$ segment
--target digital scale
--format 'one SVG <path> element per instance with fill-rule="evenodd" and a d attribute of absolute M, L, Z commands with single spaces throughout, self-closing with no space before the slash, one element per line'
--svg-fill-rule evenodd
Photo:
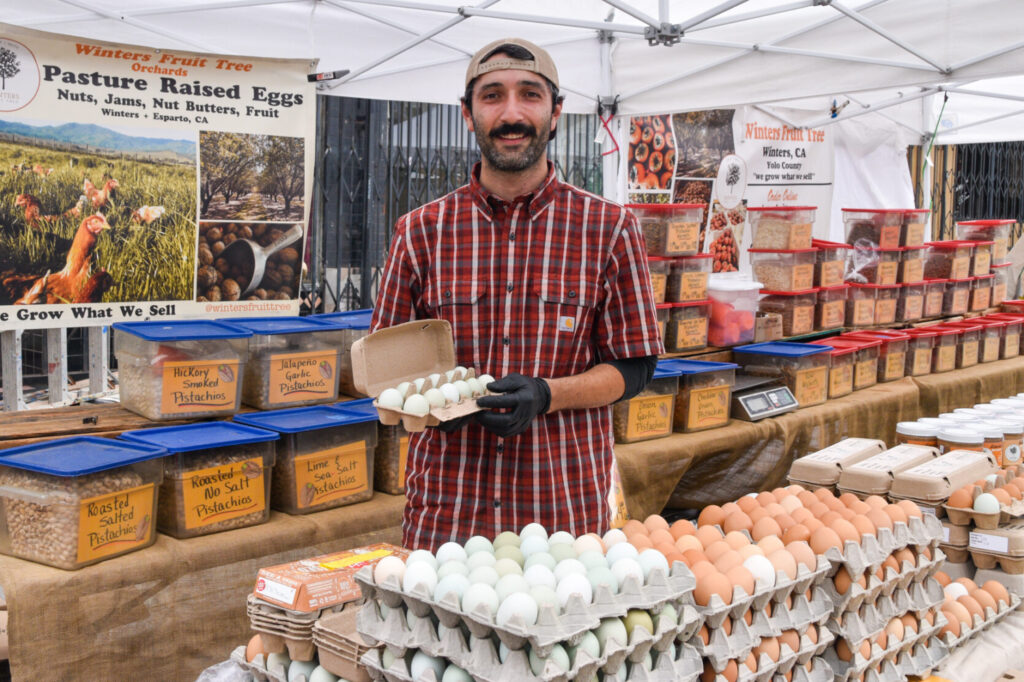
<path fill-rule="evenodd" d="M 752 422 L 786 413 L 797 409 L 799 405 L 789 388 L 780 382 L 780 378 L 737 374 L 732 394 L 732 406 L 731 417 Z"/>

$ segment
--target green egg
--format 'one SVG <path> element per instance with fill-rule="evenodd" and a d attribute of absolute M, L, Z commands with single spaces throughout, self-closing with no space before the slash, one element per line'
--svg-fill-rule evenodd
<path fill-rule="evenodd" d="M 499 534 L 492 543 L 495 552 L 502 547 L 510 545 L 517 547 L 521 544 L 521 539 L 518 534 L 510 531 L 506 531 Z"/>
<path fill-rule="evenodd" d="M 527 557 L 524 563 L 524 569 L 528 569 L 534 565 L 540 564 L 553 571 L 557 562 L 555 558 L 548 552 L 538 552 Z"/>
<path fill-rule="evenodd" d="M 559 562 L 566 559 L 573 559 L 577 558 L 577 553 L 571 544 L 557 543 L 559 544 L 550 545 L 549 549 L 549 553 Z"/>
<path fill-rule="evenodd" d="M 495 551 L 495 558 L 499 561 L 505 558 L 511 559 L 521 566 L 524 564 L 524 557 L 518 546 L 505 545 Z"/>
<path fill-rule="evenodd" d="M 600 625 L 594 632 L 598 640 L 602 654 L 608 650 L 610 642 L 614 642 L 623 647 L 628 644 L 628 634 L 622 619 L 615 617 L 602 618 Z"/>
<path fill-rule="evenodd" d="M 570 663 L 568 654 L 564 648 L 559 644 L 555 644 L 547 658 L 539 658 L 531 648 L 529 655 L 529 662 L 531 670 L 534 674 L 539 676 L 543 673 L 548 661 L 553 662 L 557 669 L 562 672 L 568 671 L 570 667 Z"/>
<path fill-rule="evenodd" d="M 638 627 L 645 629 L 648 633 L 653 635 L 654 631 L 654 626 L 650 615 L 647 611 L 638 609 L 630 609 L 627 613 L 624 621 L 627 637 L 632 637 L 633 631 Z"/>

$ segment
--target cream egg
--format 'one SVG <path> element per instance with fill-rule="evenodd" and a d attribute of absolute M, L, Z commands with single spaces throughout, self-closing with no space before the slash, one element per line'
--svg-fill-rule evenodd
<path fill-rule="evenodd" d="M 585 575 L 587 571 L 586 567 L 577 559 L 565 559 L 557 564 L 553 571 L 556 580 L 560 582 L 563 578 L 572 573 L 580 575 Z"/>
<path fill-rule="evenodd" d="M 494 569 L 497 573 L 499 577 L 512 573 L 521 575 L 523 571 L 521 564 L 510 558 L 499 558 L 495 564 Z"/>
<path fill-rule="evenodd" d="M 401 559 L 394 555 L 390 555 L 384 557 L 378 561 L 374 568 L 374 581 L 378 584 L 382 584 L 390 578 L 395 578 L 400 585 L 404 574 L 406 565 Z"/>
<path fill-rule="evenodd" d="M 492 543 L 485 537 L 479 535 L 473 536 L 467 540 L 464 546 L 464 549 L 467 556 L 471 556 L 476 553 L 481 552 L 487 552 L 493 555 L 494 549 Z"/>
<path fill-rule="evenodd" d="M 533 536 L 540 537 L 546 541 L 548 538 L 547 530 L 541 524 L 533 522 L 523 527 L 519 534 L 520 538 L 524 540 L 525 538 Z"/>
<path fill-rule="evenodd" d="M 471 570 L 469 577 L 471 584 L 475 584 L 480 583 L 492 586 L 496 585 L 500 577 L 493 566 L 479 566 Z"/>
<path fill-rule="evenodd" d="M 441 385 L 439 390 L 441 391 L 445 398 L 450 403 L 457 403 L 461 400 L 461 395 L 456 387 L 450 383 L 446 383 Z"/>
<path fill-rule="evenodd" d="M 541 565 L 553 571 L 558 562 L 549 552 L 535 552 L 525 559 L 523 564 L 524 570 L 535 565 Z"/>
<path fill-rule="evenodd" d="M 431 407 L 443 407 L 446 405 L 447 401 L 443 393 L 438 388 L 429 388 L 423 395 Z"/>
<path fill-rule="evenodd" d="M 585 552 L 590 551 L 594 551 L 599 553 L 603 553 L 603 548 L 600 541 L 596 537 L 589 535 L 585 535 L 574 539 L 573 546 L 579 556 Z"/>
<path fill-rule="evenodd" d="M 601 552 L 594 550 L 587 550 L 587 551 L 580 553 L 577 558 L 588 569 L 598 566 L 607 567 L 608 565 L 608 560 Z"/>
<path fill-rule="evenodd" d="M 471 377 L 471 378 L 465 380 L 469 387 L 471 391 L 473 396 L 482 396 L 485 392 L 484 388 L 480 381 L 476 378 Z"/>
<path fill-rule="evenodd" d="M 968 592 L 966 587 L 959 583 L 951 583 L 944 588 L 944 593 L 945 597 L 955 600 L 963 596 L 968 596 Z"/>
<path fill-rule="evenodd" d="M 975 498 L 973 506 L 974 511 L 985 514 L 992 514 L 1000 512 L 1000 504 L 998 499 L 990 493 L 982 493 Z"/>
<path fill-rule="evenodd" d="M 524 626 L 530 626 L 537 622 L 538 607 L 536 602 L 528 592 L 513 592 L 503 599 L 497 611 L 495 620 L 499 626 L 503 627 L 517 621 Z"/>
<path fill-rule="evenodd" d="M 438 579 L 440 580 L 452 574 L 459 574 L 467 576 L 469 575 L 469 569 L 464 562 L 452 560 L 444 562 L 438 567 L 437 572 Z"/>
<path fill-rule="evenodd" d="M 533 554 L 541 552 L 547 553 L 549 548 L 548 541 L 542 537 L 534 535 L 522 538 L 520 550 L 524 559 L 528 558 Z"/>
<path fill-rule="evenodd" d="M 517 533 L 510 531 L 503 531 L 493 540 L 493 547 L 495 551 L 506 545 L 512 545 L 518 547 L 521 543 L 521 538 Z"/>
<path fill-rule="evenodd" d="M 445 377 L 448 382 L 454 382 L 455 378 L 455 372 L 453 368 L 452 370 L 448 370 L 444 373 Z"/>
<path fill-rule="evenodd" d="M 419 394 L 411 394 L 405 401 L 402 410 L 416 416 L 424 416 L 430 411 L 430 404 L 424 396 Z"/>
<path fill-rule="evenodd" d="M 602 618 L 600 625 L 594 632 L 600 645 L 601 655 L 609 649 L 609 644 L 614 643 L 620 647 L 624 647 L 628 645 L 628 636 L 625 625 L 621 618 L 614 617 Z"/>
<path fill-rule="evenodd" d="M 552 589 L 556 588 L 557 580 L 553 572 L 546 566 L 540 564 L 536 564 L 526 568 L 524 572 L 523 577 L 530 587 L 540 585 L 544 585 Z"/>
<path fill-rule="evenodd" d="M 518 592 L 528 592 L 530 588 L 530 584 L 528 583 L 523 575 L 515 574 L 508 574 L 501 577 L 495 586 L 495 590 L 499 598 L 499 602 L 503 602 L 509 595 Z"/>
<path fill-rule="evenodd" d="M 614 545 L 622 543 L 627 541 L 627 538 L 621 529 L 613 528 L 606 532 L 602 539 L 606 547 L 610 549 Z"/>
<path fill-rule="evenodd" d="M 759 555 L 753 555 L 743 561 L 742 566 L 748 570 L 755 579 L 755 590 L 774 587 L 776 580 L 776 571 L 774 566 L 770 560 L 763 556 Z"/>
<path fill-rule="evenodd" d="M 463 398 L 469 398 L 473 397 L 473 392 L 470 386 L 466 381 L 459 379 L 452 382 L 462 399 Z"/>
<path fill-rule="evenodd" d="M 491 375 L 484 373 L 479 376 L 478 379 L 486 391 L 489 384 L 495 381 Z"/>
<path fill-rule="evenodd" d="M 486 566 L 493 567 L 497 563 L 493 553 L 481 551 L 471 555 L 467 558 L 466 565 L 470 572 L 481 566 Z"/>
<path fill-rule="evenodd" d="M 287 672 L 290 665 L 291 661 L 287 653 L 270 653 L 266 659 L 266 667 L 268 671 L 275 672 L 287 679 Z"/>
<path fill-rule="evenodd" d="M 557 531 L 548 538 L 549 545 L 564 544 L 573 545 L 576 539 L 569 533 L 565 531 Z"/>
<path fill-rule="evenodd" d="M 468 613 L 472 613 L 481 610 L 489 616 L 493 616 L 497 610 L 499 603 L 499 598 L 494 588 L 484 583 L 475 583 L 465 590 L 462 601 L 462 610 Z"/>
<path fill-rule="evenodd" d="M 558 543 L 549 546 L 549 552 L 555 559 L 558 562 L 568 559 L 576 559 L 578 554 L 571 544 Z"/>
<path fill-rule="evenodd" d="M 450 594 L 455 595 L 457 603 L 461 603 L 464 594 L 471 584 L 467 576 L 459 574 L 451 574 L 440 579 L 433 593 L 433 600 L 439 602 Z"/>
<path fill-rule="evenodd" d="M 388 388 L 381 392 L 377 399 L 378 405 L 385 408 L 396 409 L 401 409 L 404 403 L 404 396 L 400 392 L 393 388 Z"/>

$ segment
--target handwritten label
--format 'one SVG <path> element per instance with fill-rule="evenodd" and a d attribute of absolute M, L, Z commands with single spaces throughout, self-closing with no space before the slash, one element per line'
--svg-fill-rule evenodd
<path fill-rule="evenodd" d="M 886 225 L 881 227 L 879 237 L 879 248 L 888 249 L 898 248 L 900 239 L 902 225 Z"/>
<path fill-rule="evenodd" d="M 80 503 L 78 531 L 77 562 L 82 563 L 124 552 L 146 545 L 152 540 L 154 531 L 154 484 L 147 484 L 116 493 L 108 494 L 82 499 Z"/>
<path fill-rule="evenodd" d="M 628 407 L 626 437 L 631 440 L 671 434 L 672 429 L 672 412 L 674 395 L 664 395 L 630 399 Z"/>
<path fill-rule="evenodd" d="M 955 367 L 957 346 L 954 344 L 940 346 L 935 349 L 935 364 L 934 371 L 941 372 L 950 370 Z"/>
<path fill-rule="evenodd" d="M 671 254 L 679 254 L 696 253 L 698 249 L 699 227 L 699 223 L 688 221 L 681 221 L 673 220 L 668 223 L 667 251 Z"/>
<path fill-rule="evenodd" d="M 910 321 L 920 319 L 922 314 L 924 299 L 923 295 L 908 295 L 903 300 L 903 310 L 902 321 Z"/>
<path fill-rule="evenodd" d="M 972 290 L 971 294 L 971 304 L 970 309 L 973 311 L 978 311 L 983 310 L 989 306 L 989 301 L 992 291 L 990 287 L 984 287 L 984 286 Z"/>
<path fill-rule="evenodd" d="M 959 365 L 961 367 L 968 367 L 978 364 L 979 343 L 976 339 L 971 341 L 965 341 L 960 345 L 961 353 L 961 361 Z"/>
<path fill-rule="evenodd" d="M 809 289 L 813 287 L 814 266 L 812 262 L 806 264 L 800 264 L 792 266 L 791 275 L 792 290 L 799 291 Z"/>
<path fill-rule="evenodd" d="M 707 293 L 708 273 L 704 272 L 683 272 L 680 277 L 680 289 L 679 302 L 686 302 L 698 300 L 703 300 L 707 298 Z"/>
<path fill-rule="evenodd" d="M 878 263 L 876 271 L 876 284 L 890 285 L 896 283 L 899 265 L 899 261 L 886 261 Z"/>
<path fill-rule="evenodd" d="M 238 462 L 184 473 L 182 477 L 182 491 L 186 529 L 195 529 L 211 524 L 263 511 L 266 504 L 266 493 L 263 460 L 260 456 Z"/>
<path fill-rule="evenodd" d="M 984 362 L 991 362 L 999 359 L 1000 353 L 1000 338 L 996 335 L 986 335 L 983 344 L 981 354 L 981 360 Z"/>
<path fill-rule="evenodd" d="M 790 229 L 788 249 L 793 250 L 806 249 L 811 248 L 812 232 L 812 223 L 797 223 L 791 225 Z"/>
<path fill-rule="evenodd" d="M 895 321 L 897 300 L 894 298 L 881 298 L 876 301 L 874 323 L 877 324 L 887 324 Z"/>
<path fill-rule="evenodd" d="M 695 430 L 723 425 L 729 421 L 729 406 L 731 391 L 731 385 L 722 385 L 690 390 L 686 430 Z"/>
<path fill-rule="evenodd" d="M 932 350 L 929 348 L 920 348 L 912 350 L 912 376 L 918 376 L 927 374 L 931 372 L 932 358 Z"/>
<path fill-rule="evenodd" d="M 949 279 L 963 279 L 969 276 L 971 264 L 971 257 L 968 255 L 953 257 Z"/>
<path fill-rule="evenodd" d="M 792 311 L 790 336 L 812 332 L 814 328 L 814 305 L 794 307 Z"/>
<path fill-rule="evenodd" d="M 707 346 L 708 320 L 704 317 L 681 320 L 676 322 L 676 347 L 679 349 L 688 349 Z"/>
<path fill-rule="evenodd" d="M 1006 296 L 1007 286 L 1005 281 L 997 281 L 992 288 L 992 294 L 990 304 L 994 306 L 999 304 L 1006 300 Z"/>
<path fill-rule="evenodd" d="M 998 536 L 972 531 L 969 535 L 969 546 L 974 549 L 1004 554 L 1008 553 L 1008 538 L 1004 536 Z"/>
<path fill-rule="evenodd" d="M 655 303 L 661 303 L 665 302 L 666 295 L 667 275 L 663 273 L 650 272 L 650 276 L 652 287 L 653 298 Z"/>
<path fill-rule="evenodd" d="M 836 261 L 825 261 L 820 264 L 820 287 L 826 287 L 836 286 L 843 283 L 844 269 L 844 260 L 838 260 Z"/>
<path fill-rule="evenodd" d="M 335 398 L 337 381 L 337 366 L 338 354 L 336 350 L 322 351 L 274 354 L 269 357 L 269 373 L 268 384 L 270 405 L 321 399 L 329 400 Z"/>
<path fill-rule="evenodd" d="M 873 359 L 859 361 L 855 364 L 854 383 L 855 388 L 859 389 L 877 383 L 877 358 Z"/>
<path fill-rule="evenodd" d="M 905 373 L 905 362 L 906 356 L 905 352 L 894 352 L 890 351 L 885 357 L 884 372 L 884 377 L 887 381 L 903 377 Z"/>
<path fill-rule="evenodd" d="M 352 443 L 293 458 L 296 507 L 303 508 L 312 507 L 369 491 L 366 444 L 365 440 Z"/>
<path fill-rule="evenodd" d="M 1007 240 L 1003 238 L 994 240 L 992 256 L 994 260 L 1002 262 L 1006 258 L 1007 252 Z"/>
<path fill-rule="evenodd" d="M 937 288 L 934 290 L 929 286 L 929 290 L 925 297 L 925 302 L 924 317 L 934 317 L 942 314 L 944 292 L 942 288 Z"/>
<path fill-rule="evenodd" d="M 905 227 L 905 231 L 904 246 L 919 246 L 923 244 L 924 240 L 925 223 L 908 223 Z"/>
<path fill-rule="evenodd" d="M 978 276 L 990 274 L 991 254 L 987 249 L 982 250 L 982 247 L 978 247 L 974 255 L 972 276 Z"/>
<path fill-rule="evenodd" d="M 970 290 L 965 287 L 960 287 L 952 292 L 950 308 L 948 311 L 949 314 L 959 314 L 967 311 Z"/>
<path fill-rule="evenodd" d="M 902 266 L 902 274 L 901 283 L 911 283 L 923 281 L 923 259 L 919 258 L 912 259 L 903 261 Z"/>
<path fill-rule="evenodd" d="M 194 361 L 164 362 L 162 374 L 161 413 L 165 415 L 176 414 L 184 414 L 234 409 L 237 405 L 239 383 L 238 360 L 227 360 L 223 361 Z"/>
<path fill-rule="evenodd" d="M 844 363 L 837 366 L 833 364 L 829 374 L 829 397 L 834 398 L 849 394 L 853 389 L 853 369 L 851 363 Z"/>
<path fill-rule="evenodd" d="M 875 305 L 876 301 L 873 298 L 853 300 L 853 317 L 852 322 L 853 326 L 866 326 L 874 324 L 875 314 Z"/>
<path fill-rule="evenodd" d="M 798 403 L 802 406 L 814 405 L 824 402 L 827 398 L 827 367 L 822 366 L 798 370 L 796 373 L 793 391 Z"/>
<path fill-rule="evenodd" d="M 1005 358 L 1015 357 L 1019 355 L 1020 347 L 1020 335 L 1007 333 L 1003 340 L 1003 348 L 1002 357 Z"/>

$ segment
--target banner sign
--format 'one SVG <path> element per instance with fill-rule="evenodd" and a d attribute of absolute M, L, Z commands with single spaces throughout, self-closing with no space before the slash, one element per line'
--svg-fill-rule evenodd
<path fill-rule="evenodd" d="M 238 57 L 120 45 L 34 31 L 0 23 L 0 329 L 94 326 L 125 320 L 207 318 L 296 314 L 312 187 L 315 134 L 315 86 L 306 79 L 314 65 L 309 61 Z"/>

